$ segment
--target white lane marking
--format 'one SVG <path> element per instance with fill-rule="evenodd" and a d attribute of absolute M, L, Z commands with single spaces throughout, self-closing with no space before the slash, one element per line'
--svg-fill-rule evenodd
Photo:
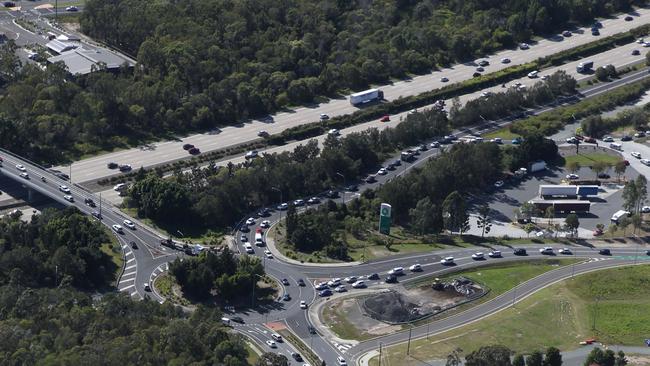
<path fill-rule="evenodd" d="M 134 288 L 135 286 L 135 284 L 131 284 L 131 285 L 121 288 L 120 291 L 125 291 L 131 288 Z"/>
<path fill-rule="evenodd" d="M 127 263 L 131 263 L 131 262 L 135 261 L 135 258 L 130 258 L 132 259 L 127 260 Z"/>
<path fill-rule="evenodd" d="M 125 271 L 129 270 L 129 269 L 137 267 L 137 264 L 132 264 L 134 265 L 131 265 L 125 268 Z"/>

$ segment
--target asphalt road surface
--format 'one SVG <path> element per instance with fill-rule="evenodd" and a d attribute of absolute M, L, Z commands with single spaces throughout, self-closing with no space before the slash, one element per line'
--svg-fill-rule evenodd
<path fill-rule="evenodd" d="M 188 157 L 187 152 L 182 149 L 182 144 L 191 143 L 206 152 L 258 139 L 257 135 L 260 130 L 265 130 L 271 134 L 278 133 L 290 127 L 318 121 L 321 113 L 327 114 L 331 117 L 351 113 L 359 109 L 350 104 L 347 98 L 340 98 L 318 105 L 304 107 L 270 116 L 266 119 L 250 121 L 236 126 L 185 137 L 177 141 L 166 141 L 86 159 L 73 163 L 73 170 L 80 173 L 72 175 L 75 182 L 83 182 L 113 175 L 113 171 L 108 170 L 106 166 L 108 162 L 146 167 Z M 486 67 L 486 72 L 494 72 L 509 66 L 524 63 L 580 45 L 588 43 L 597 38 L 592 36 L 588 28 L 574 30 L 574 36 L 568 37 L 554 36 L 532 44 L 529 50 L 507 50 L 485 57 L 492 63 Z M 385 99 L 390 101 L 402 96 L 414 95 L 441 87 L 445 84 L 440 81 L 441 76 L 449 77 L 451 83 L 459 82 L 471 78 L 476 68 L 475 62 L 456 65 L 447 69 L 380 87 L 384 90 Z M 639 9 L 632 22 L 623 21 L 623 16 L 602 21 L 601 37 L 623 32 L 650 21 L 650 9 Z M 630 56 L 621 57 L 608 53 L 602 58 L 592 57 L 598 63 L 626 64 L 635 60 Z M 509 58 L 512 62 L 504 65 L 499 61 L 503 58 Z M 628 51 L 625 45 L 622 55 Z M 573 64 L 569 67 L 576 70 Z"/>

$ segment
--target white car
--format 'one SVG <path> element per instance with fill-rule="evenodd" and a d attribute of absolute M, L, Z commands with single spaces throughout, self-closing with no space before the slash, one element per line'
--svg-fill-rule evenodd
<path fill-rule="evenodd" d="M 503 143 L 502 138 L 496 137 L 490 140 L 490 141 L 494 143 L 501 144 Z"/>
<path fill-rule="evenodd" d="M 130 220 L 126 219 L 123 222 L 124 226 L 128 227 L 129 229 L 133 230 L 137 229 L 136 228 L 135 224 Z"/>
<path fill-rule="evenodd" d="M 409 267 L 410 272 L 411 271 L 414 272 L 418 272 L 422 271 L 422 268 L 420 264 L 414 264 Z"/>
<path fill-rule="evenodd" d="M 347 288 L 346 290 L 345 286 L 337 286 L 335 289 L 336 292 L 340 293 L 347 292 Z"/>
<path fill-rule="evenodd" d="M 74 202 L 74 200 L 73 196 L 69 195 L 64 195 L 63 198 L 68 201 L 70 202 Z"/>
<path fill-rule="evenodd" d="M 59 185 L 59 190 L 62 192 L 66 193 L 70 193 L 70 188 L 65 185 Z"/>
<path fill-rule="evenodd" d="M 384 168 L 380 168 L 377 173 L 379 175 L 385 175 L 387 174 L 387 170 Z"/>
<path fill-rule="evenodd" d="M 444 265 L 450 265 L 454 263 L 454 257 L 449 256 L 451 257 L 446 257 L 441 260 L 440 263 Z"/>
<path fill-rule="evenodd" d="M 340 132 L 338 129 L 331 129 L 328 131 L 328 135 L 337 136 L 341 133 Z"/>
<path fill-rule="evenodd" d="M 326 114 L 320 114 L 320 120 L 328 120 L 330 117 Z"/>
<path fill-rule="evenodd" d="M 637 152 L 633 152 L 629 153 L 632 154 L 630 155 L 638 159 L 641 159 L 641 153 Z"/>
<path fill-rule="evenodd" d="M 307 308 L 307 305 L 306 301 L 302 300 L 300 302 L 300 308 L 305 309 Z"/>
<path fill-rule="evenodd" d="M 541 80 L 547 80 L 549 77 L 549 75 L 543 75 L 541 78 Z"/>
<path fill-rule="evenodd" d="M 504 182 L 500 180 L 498 182 L 497 180 L 494 184 L 495 187 L 498 188 L 502 187 L 504 184 Z"/>
<path fill-rule="evenodd" d="M 563 248 L 559 250 L 559 253 L 562 254 L 567 255 L 571 255 L 572 253 L 570 249 L 566 248 Z"/>
<path fill-rule="evenodd" d="M 338 366 L 347 366 L 347 362 L 346 361 L 343 357 L 339 356 L 337 358 Z"/>
<path fill-rule="evenodd" d="M 19 176 L 25 179 L 30 179 L 28 173 L 23 172 L 19 174 Z"/>
<path fill-rule="evenodd" d="M 397 276 L 398 275 L 402 275 L 403 273 L 403 267 L 396 267 L 392 269 L 388 272 L 389 275 L 393 275 Z"/>
<path fill-rule="evenodd" d="M 69 12 L 74 12 L 78 11 L 78 7 L 74 6 L 67 6 L 65 10 Z"/>
<path fill-rule="evenodd" d="M 343 280 L 344 282 L 349 283 L 353 283 L 357 281 L 357 277 L 355 276 L 348 276 L 350 277 L 345 277 Z"/>
<path fill-rule="evenodd" d="M 476 260 L 480 260 L 484 259 L 484 253 L 480 252 L 475 252 L 477 253 L 472 254 L 472 259 Z"/>
<path fill-rule="evenodd" d="M 293 202 L 294 206 L 303 206 L 305 204 L 304 200 L 300 199 L 298 199 Z"/>
<path fill-rule="evenodd" d="M 539 252 L 546 255 L 553 254 L 553 248 L 551 247 L 545 247 L 540 249 L 539 248 Z"/>
<path fill-rule="evenodd" d="M 124 190 L 126 188 L 126 184 L 124 183 L 120 183 L 116 185 L 113 188 L 114 190 L 119 192 L 120 191 Z"/>
<path fill-rule="evenodd" d="M 643 214 L 644 213 L 650 213 L 650 206 L 643 206 L 641 210 Z"/>
<path fill-rule="evenodd" d="M 494 251 L 490 251 L 488 254 L 489 257 L 496 258 L 501 257 L 501 252 L 498 250 L 492 250 Z"/>
<path fill-rule="evenodd" d="M 450 80 L 446 77 L 441 77 L 440 81 L 443 82 L 447 82 Z"/>
<path fill-rule="evenodd" d="M 282 211 L 283 210 L 287 210 L 288 208 L 288 204 L 286 203 L 281 203 L 281 204 L 277 206 L 277 209 Z"/>
<path fill-rule="evenodd" d="M 15 166 L 17 170 L 24 172 L 26 171 L 26 169 L 23 165 L 19 164 L 18 164 Z"/>
<path fill-rule="evenodd" d="M 268 131 L 264 130 L 260 130 L 258 133 L 259 138 L 260 137 L 264 137 L 269 135 Z"/>
<path fill-rule="evenodd" d="M 359 280 L 355 282 L 352 285 L 353 288 L 365 288 L 366 286 L 365 282 L 363 280 Z"/>
<path fill-rule="evenodd" d="M 111 226 L 113 227 L 112 228 L 115 232 L 119 233 L 123 233 L 123 229 L 121 225 L 115 224 Z"/>
<path fill-rule="evenodd" d="M 269 220 L 263 220 L 260 225 L 260 227 L 265 228 L 269 228 L 271 224 Z"/>
<path fill-rule="evenodd" d="M 526 50 L 530 48 L 529 44 L 525 43 L 521 43 L 519 47 L 522 50 Z"/>
<path fill-rule="evenodd" d="M 650 160 L 648 159 L 640 159 L 640 161 L 642 164 L 650 166 Z"/>
<path fill-rule="evenodd" d="M 277 347 L 276 343 L 272 340 L 267 340 L 266 343 L 270 348 L 277 348 Z"/>
<path fill-rule="evenodd" d="M 615 140 L 610 136 L 605 136 L 603 139 L 604 142 L 612 142 Z"/>
<path fill-rule="evenodd" d="M 257 157 L 258 156 L 258 152 L 255 150 L 251 150 L 253 151 L 248 151 L 245 155 L 245 159 L 252 159 Z"/>
<path fill-rule="evenodd" d="M 566 179 L 572 180 L 576 180 L 579 179 L 579 175 L 571 173 L 571 174 L 566 175 Z"/>
<path fill-rule="evenodd" d="M 245 223 L 246 225 L 251 226 L 249 225 L 254 225 L 255 223 L 255 219 L 251 217 L 252 218 L 247 219 Z"/>
<path fill-rule="evenodd" d="M 339 278 L 335 278 L 327 282 L 327 285 L 330 287 L 335 287 L 340 285 L 341 283 L 341 279 Z"/>

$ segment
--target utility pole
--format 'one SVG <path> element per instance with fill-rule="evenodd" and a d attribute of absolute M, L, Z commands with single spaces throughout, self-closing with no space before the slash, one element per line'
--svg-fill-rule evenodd
<path fill-rule="evenodd" d="M 100 191 L 99 193 L 99 216 L 101 219 L 102 215 L 102 196 L 101 198 L 102 193 Z"/>
<path fill-rule="evenodd" d="M 410 355 L 410 344 L 412 331 L 412 327 L 410 328 L 409 329 L 409 335 L 408 339 L 407 348 L 406 354 L 409 355 Z"/>
<path fill-rule="evenodd" d="M 382 354 L 382 344 L 383 343 L 379 342 L 379 365 L 377 366 L 381 366 Z"/>

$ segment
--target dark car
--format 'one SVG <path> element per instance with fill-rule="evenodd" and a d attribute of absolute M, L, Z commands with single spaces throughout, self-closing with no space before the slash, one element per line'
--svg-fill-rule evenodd
<path fill-rule="evenodd" d="M 331 290 L 330 289 L 326 289 L 321 291 L 320 290 L 319 295 L 320 297 L 324 297 L 331 296 L 333 294 Z"/>
<path fill-rule="evenodd" d="M 230 317 L 230 320 L 234 322 L 242 324 L 244 323 L 244 319 L 238 316 L 234 316 L 236 317 Z"/>
<path fill-rule="evenodd" d="M 592 26 L 592 29 L 596 29 L 601 28 L 603 27 L 601 22 L 597 21 L 596 20 Z"/>
<path fill-rule="evenodd" d="M 99 212 L 95 211 L 94 211 L 90 214 L 94 217 L 100 220 L 102 219 L 102 216 Z"/>
<path fill-rule="evenodd" d="M 309 333 L 312 334 L 316 334 L 316 328 L 310 325 L 309 324 L 308 329 Z"/>
<path fill-rule="evenodd" d="M 394 166 L 401 166 L 401 160 L 398 159 L 396 160 L 392 163 Z"/>
<path fill-rule="evenodd" d="M 514 251 L 514 255 L 523 256 L 527 255 L 527 253 L 525 249 L 521 248 L 516 248 Z"/>
<path fill-rule="evenodd" d="M 647 250 L 646 253 L 646 255 L 650 256 L 650 250 Z"/>
<path fill-rule="evenodd" d="M 368 183 L 375 183 L 377 181 L 375 176 L 373 175 L 368 175 L 370 176 L 366 177 L 365 182 Z"/>
<path fill-rule="evenodd" d="M 302 279 L 298 279 L 297 282 L 298 286 L 302 287 L 306 286 L 304 280 Z"/>
<path fill-rule="evenodd" d="M 628 15 L 629 16 L 627 16 L 623 19 L 626 21 L 632 21 L 633 19 L 633 17 Z"/>
<path fill-rule="evenodd" d="M 598 178 L 603 179 L 609 179 L 610 177 L 610 175 L 606 173 L 599 173 L 598 176 Z"/>
<path fill-rule="evenodd" d="M 293 352 L 291 353 L 292 359 L 293 357 L 296 361 L 300 362 L 303 361 L 303 360 L 300 354 L 296 353 L 297 352 Z"/>
<path fill-rule="evenodd" d="M 284 277 L 281 281 L 283 285 L 287 286 L 289 285 L 289 281 L 285 278 Z"/>
<path fill-rule="evenodd" d="M 632 139 L 632 137 L 628 135 L 625 135 L 621 137 L 621 141 L 631 141 Z"/>
<path fill-rule="evenodd" d="M 386 169 L 390 171 L 395 170 L 395 166 L 394 163 L 391 163 L 387 165 Z"/>
<path fill-rule="evenodd" d="M 114 162 L 110 162 L 106 164 L 109 169 L 114 169 L 118 168 L 118 164 Z"/>
<path fill-rule="evenodd" d="M 259 211 L 258 211 L 257 215 L 260 217 L 266 217 L 270 215 L 270 210 L 268 208 L 264 208 Z"/>
<path fill-rule="evenodd" d="M 633 50 L 631 54 L 636 56 L 639 55 L 640 55 L 640 51 L 638 49 L 634 49 L 636 50 Z"/>
<path fill-rule="evenodd" d="M 250 232 L 250 228 L 246 225 L 245 224 L 241 225 L 241 226 L 239 230 L 242 232 Z"/>
<path fill-rule="evenodd" d="M 134 249 L 138 249 L 137 243 L 135 241 L 131 241 L 130 244 L 131 248 Z"/>
<path fill-rule="evenodd" d="M 379 275 L 376 273 L 374 273 L 368 276 L 369 281 L 370 280 L 379 280 Z"/>
<path fill-rule="evenodd" d="M 3 6 L 6 7 L 15 7 L 15 3 L 14 2 L 6 1 L 7 2 L 3 2 Z"/>
<path fill-rule="evenodd" d="M 610 249 L 606 249 L 607 248 L 603 249 L 600 249 L 599 252 L 600 255 L 611 255 L 611 253 Z"/>
<path fill-rule="evenodd" d="M 485 60 L 481 60 L 478 64 L 480 66 L 488 66 L 490 64 L 489 61 Z"/>
<path fill-rule="evenodd" d="M 290 301 L 291 299 L 291 297 L 288 293 L 284 295 L 282 299 L 284 300 L 282 301 Z"/>
<path fill-rule="evenodd" d="M 597 29 L 591 29 L 593 30 L 591 32 L 593 36 L 596 36 L 600 35 L 599 30 Z"/>
<path fill-rule="evenodd" d="M 478 72 L 474 72 L 472 76 L 475 77 L 480 77 L 482 74 Z"/>
<path fill-rule="evenodd" d="M 91 199 L 89 198 L 85 198 L 84 201 L 84 203 L 90 207 L 96 207 L 96 206 L 95 202 Z"/>
<path fill-rule="evenodd" d="M 388 283 L 397 283 L 397 278 L 396 276 L 391 274 L 387 278 L 386 276 L 385 282 Z"/>
<path fill-rule="evenodd" d="M 122 172 L 128 172 L 132 170 L 131 164 L 130 166 L 129 164 L 119 165 L 119 170 Z"/>
<path fill-rule="evenodd" d="M 336 190 L 330 190 L 324 195 L 328 198 L 336 198 L 340 196 Z"/>
<path fill-rule="evenodd" d="M 358 190 L 358 186 L 356 185 L 350 185 L 344 188 L 348 191 L 354 192 Z"/>
<path fill-rule="evenodd" d="M 198 148 L 194 147 L 188 150 L 188 152 L 192 155 L 196 155 L 200 154 L 200 150 Z"/>
<path fill-rule="evenodd" d="M 194 147 L 194 145 L 192 144 L 184 144 L 183 147 L 184 150 L 188 150 Z"/>

